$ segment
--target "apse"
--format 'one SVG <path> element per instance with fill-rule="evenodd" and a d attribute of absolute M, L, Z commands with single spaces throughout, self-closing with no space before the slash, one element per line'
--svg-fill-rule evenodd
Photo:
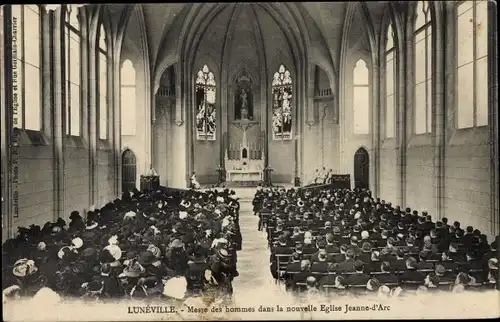
<path fill-rule="evenodd" d="M 286 182 L 293 180 L 295 164 L 295 145 L 292 139 L 293 131 L 289 130 L 288 140 L 273 140 L 273 112 L 272 77 L 281 69 L 290 76 L 290 116 L 291 129 L 296 118 L 295 98 L 292 93 L 295 85 L 293 81 L 296 75 L 293 51 L 285 34 L 273 15 L 269 14 L 266 7 L 258 4 L 229 4 L 209 23 L 196 47 L 193 71 L 196 78 L 195 102 L 193 107 L 195 116 L 194 155 L 203 155 L 203 158 L 194 158 L 194 170 L 200 183 L 217 183 L 217 175 L 214 169 L 225 166 L 227 171 L 239 167 L 232 161 L 240 159 L 242 150 L 246 149 L 250 162 L 255 162 L 255 167 L 262 169 L 269 164 L 274 168 L 273 179 Z M 200 109 L 200 104 L 204 98 L 202 87 L 207 85 L 197 77 L 213 74 L 209 97 L 213 96 L 213 100 L 207 108 Z M 210 113 L 210 122 L 202 122 L 208 109 Z M 203 124 L 209 124 L 204 129 Z"/>

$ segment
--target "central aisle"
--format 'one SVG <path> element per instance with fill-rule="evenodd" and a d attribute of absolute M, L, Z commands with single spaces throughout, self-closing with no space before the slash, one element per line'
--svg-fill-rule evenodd
<path fill-rule="evenodd" d="M 263 298 L 258 295 L 266 297 L 272 294 L 281 293 L 280 287 L 276 285 L 270 273 L 269 264 L 269 258 L 270 254 L 267 245 L 266 234 L 257 230 L 258 220 L 258 216 L 253 215 L 251 199 L 245 198 L 240 201 L 240 227 L 243 241 L 242 246 L 242 250 L 238 252 L 237 267 L 240 276 L 235 279 L 233 283 L 234 291 L 233 296 L 236 305 L 248 305 L 250 301 L 254 300 L 263 303 Z"/>

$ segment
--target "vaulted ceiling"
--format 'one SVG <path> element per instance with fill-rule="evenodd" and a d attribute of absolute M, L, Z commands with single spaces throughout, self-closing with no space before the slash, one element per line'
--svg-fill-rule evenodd
<path fill-rule="evenodd" d="M 160 60 L 169 55 L 175 55 L 182 40 L 181 30 L 189 26 L 194 15 L 219 5 L 215 3 L 200 4 L 196 3 L 152 3 L 131 5 L 123 4 L 112 4 L 106 5 L 114 26 L 118 26 L 120 20 L 126 11 L 130 11 L 128 25 L 124 35 L 135 47 L 143 50 L 146 45 L 151 70 L 155 70 Z M 300 12 L 307 30 L 300 31 L 307 33 L 312 46 L 323 56 L 327 55 L 335 70 L 339 63 L 344 26 L 350 18 L 346 13 L 349 6 L 355 6 L 356 15 L 364 15 L 363 21 L 372 25 L 362 27 L 366 29 L 371 27 L 377 35 L 383 14 L 387 5 L 387 1 L 374 2 L 351 3 L 347 2 L 309 2 L 270 4 L 278 12 L 290 11 Z M 236 4 L 227 3 L 222 6 L 232 6 Z M 254 4 L 259 7 L 262 4 Z"/>

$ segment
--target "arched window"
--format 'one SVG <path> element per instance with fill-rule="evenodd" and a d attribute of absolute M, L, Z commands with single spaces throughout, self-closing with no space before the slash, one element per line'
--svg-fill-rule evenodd
<path fill-rule="evenodd" d="M 272 84 L 273 106 L 272 126 L 273 132 L 273 140 L 288 140 L 292 139 L 292 123 L 293 119 L 292 114 L 292 80 L 291 73 L 286 69 L 284 65 L 280 65 L 278 71 L 274 74 Z"/>
<path fill-rule="evenodd" d="M 65 21 L 65 41 L 66 43 L 65 54 L 66 89 L 66 135 L 80 136 L 80 117 L 81 113 L 80 92 L 80 38 L 81 40 L 78 16 L 78 8 L 72 5 L 67 5 Z"/>
<path fill-rule="evenodd" d="M 134 66 L 130 60 L 125 60 L 122 66 L 121 71 L 121 135 L 136 135 L 136 75 Z"/>
<path fill-rule="evenodd" d="M 456 9 L 457 21 L 457 84 L 457 124 L 458 128 L 465 128 L 488 125 L 488 1 L 463 1 L 458 4 Z"/>
<path fill-rule="evenodd" d="M 107 139 L 108 103 L 107 98 L 108 94 L 107 77 L 107 63 L 108 55 L 106 41 L 106 36 L 104 27 L 101 24 L 99 35 L 99 78 L 99 138 L 104 140 Z"/>
<path fill-rule="evenodd" d="M 418 1 L 416 8 L 416 17 L 414 29 L 414 66 L 415 74 L 414 92 L 415 98 L 414 102 L 415 134 L 431 133 L 432 129 L 432 42 L 431 31 L 432 33 L 430 11 L 428 1 Z"/>
<path fill-rule="evenodd" d="M 216 140 L 216 109 L 215 105 L 216 97 L 216 84 L 213 72 L 210 71 L 207 65 L 204 65 L 202 69 L 199 70 L 196 76 L 196 102 L 197 106 L 196 117 L 196 131 L 198 140 Z"/>
<path fill-rule="evenodd" d="M 17 128 L 37 131 L 41 130 L 41 97 L 42 95 L 40 83 L 41 73 L 41 29 L 40 9 L 39 5 L 12 5 L 12 46 L 13 98 L 13 126 Z"/>
<path fill-rule="evenodd" d="M 393 138 L 395 135 L 395 97 L 396 99 L 395 92 L 395 62 L 394 32 L 391 24 L 389 24 L 387 34 L 385 55 L 386 61 L 385 80 L 386 78 L 386 99 L 385 122 L 385 138 Z"/>
<path fill-rule="evenodd" d="M 369 106 L 370 102 L 369 97 L 369 72 L 364 60 L 360 59 L 357 62 L 353 71 L 353 130 L 355 134 L 369 134 Z"/>

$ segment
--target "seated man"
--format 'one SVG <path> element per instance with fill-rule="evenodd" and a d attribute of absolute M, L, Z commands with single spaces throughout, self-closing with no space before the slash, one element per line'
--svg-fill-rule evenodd
<path fill-rule="evenodd" d="M 320 248 L 317 253 L 313 254 L 310 259 L 313 264 L 316 262 L 328 262 L 328 261 L 332 262 L 332 258 L 328 256 L 328 255 L 325 248 Z"/>
<path fill-rule="evenodd" d="M 380 266 L 380 270 L 382 274 L 377 274 L 376 276 L 382 285 L 389 284 L 397 284 L 399 281 L 398 277 L 392 273 L 392 269 L 390 263 L 386 261 L 384 261 Z"/>
<path fill-rule="evenodd" d="M 374 250 L 371 254 L 370 262 L 368 264 L 368 271 L 373 272 L 380 272 L 380 268 L 381 262 L 380 255 L 379 251 Z"/>
<path fill-rule="evenodd" d="M 423 284 L 426 276 L 417 270 L 417 262 L 415 258 L 411 257 L 409 257 L 406 261 L 406 269 L 402 275 L 400 280 L 404 283 L 408 282 L 413 283 L 419 283 Z"/>
<path fill-rule="evenodd" d="M 318 284 L 317 279 L 313 276 L 309 276 L 306 280 L 306 294 L 307 296 L 311 296 L 319 294 Z"/>
<path fill-rule="evenodd" d="M 364 273 L 364 264 L 362 261 L 356 260 L 354 264 L 355 273 L 348 276 L 347 277 L 347 281 L 348 285 L 366 285 L 366 284 L 370 278 L 369 276 Z"/>
<path fill-rule="evenodd" d="M 434 293 L 439 292 L 439 288 L 438 287 L 440 282 L 438 277 L 433 273 L 429 274 L 428 274 L 425 279 L 424 284 L 427 288 L 428 293 L 429 292 L 433 292 Z"/>
<path fill-rule="evenodd" d="M 467 274 L 463 272 L 460 272 L 456 277 L 452 290 L 453 293 L 460 293 L 464 291 L 469 285 L 474 283 L 475 281 Z"/>
<path fill-rule="evenodd" d="M 296 291 L 300 289 L 301 288 L 297 286 L 297 283 L 304 282 L 307 278 L 307 277 L 311 276 L 311 272 L 310 270 L 311 264 L 309 260 L 302 260 L 301 263 L 301 271 L 298 273 L 293 275 L 293 276 L 290 287 L 292 290 Z"/>
<path fill-rule="evenodd" d="M 437 264 L 434 270 L 434 274 L 438 277 L 440 283 L 441 282 L 452 282 L 455 278 L 455 274 L 452 272 L 447 272 L 444 266 L 440 264 Z"/>
<path fill-rule="evenodd" d="M 275 255 L 290 255 L 293 253 L 293 249 L 287 244 L 286 236 L 282 235 L 278 238 L 278 242 L 276 246 L 272 246 L 271 250 L 270 261 L 270 267 L 271 273 L 276 280 L 279 276 L 278 267 L 278 260 L 279 262 L 279 266 L 280 270 L 285 268 L 289 258 L 282 258 Z"/>
<path fill-rule="evenodd" d="M 457 262 L 465 262 L 466 260 L 464 251 L 459 249 L 458 244 L 453 242 L 454 243 L 450 243 L 448 251 L 449 253 L 449 258 L 454 261 Z"/>
<path fill-rule="evenodd" d="M 446 251 L 442 253 L 441 257 L 441 261 L 439 261 L 439 264 L 443 266 L 448 272 L 451 272 L 456 273 L 458 269 L 458 264 L 449 257 L 450 253 L 447 251 Z"/>
<path fill-rule="evenodd" d="M 325 275 L 327 275 L 329 268 L 332 264 L 331 262 L 323 261 L 315 261 L 317 262 L 312 262 L 311 268 L 311 272 L 318 279 Z M 326 252 L 325 254 L 325 259 L 326 257 Z"/>
<path fill-rule="evenodd" d="M 344 244 L 340 246 L 340 252 L 341 253 L 332 255 L 333 256 L 332 261 L 336 263 L 340 263 L 344 261 L 346 257 L 345 256 L 346 253 L 348 249 L 348 246 Z"/>
<path fill-rule="evenodd" d="M 475 255 L 472 251 L 468 251 L 466 254 L 466 261 L 464 262 L 457 262 L 459 271 L 468 273 L 469 274 L 475 278 L 479 279 L 483 279 L 482 278 L 484 274 L 483 269 L 484 264 L 481 260 L 477 259 Z"/>
<path fill-rule="evenodd" d="M 335 246 L 333 233 L 327 233 L 325 237 L 326 242 L 326 246 L 325 248 L 328 254 L 338 254 L 340 253 L 340 249 L 336 244 Z"/>
<path fill-rule="evenodd" d="M 364 263 L 368 263 L 370 260 L 372 251 L 372 247 L 370 243 L 369 242 L 365 242 L 362 244 L 361 253 L 360 255 L 359 253 L 358 259 L 362 260 Z"/>
<path fill-rule="evenodd" d="M 499 274 L 498 259 L 496 258 L 490 258 L 488 261 L 488 273 L 485 282 L 492 284 L 496 284 L 498 287 L 499 279 Z"/>
<path fill-rule="evenodd" d="M 439 252 L 438 247 L 432 243 L 432 240 L 430 236 L 428 235 L 424 237 L 424 245 L 422 249 L 427 251 L 430 253 L 435 254 Z"/>
<path fill-rule="evenodd" d="M 391 266 L 392 267 L 394 271 L 398 272 L 403 271 L 406 269 L 406 259 L 403 257 L 405 256 L 404 251 L 402 248 L 399 248 L 396 253 L 396 258 L 392 260 L 390 260 Z"/>
<path fill-rule="evenodd" d="M 332 293 L 336 296 L 348 296 L 349 294 L 348 289 L 347 291 L 348 286 L 347 279 L 343 276 L 339 276 L 341 275 L 335 277 L 335 288 L 331 290 L 331 294 Z"/>
<path fill-rule="evenodd" d="M 348 249 L 345 255 L 345 259 L 344 262 L 340 263 L 339 266 L 339 272 L 342 273 L 354 272 L 355 270 L 354 264 L 355 262 L 354 256 L 355 256 L 354 252 L 350 249 Z"/>
<path fill-rule="evenodd" d="M 420 270 L 432 270 L 434 267 L 433 263 L 427 262 L 427 259 L 429 255 L 429 252 L 424 250 L 423 250 L 419 252 L 419 262 L 417 265 L 417 269 Z"/>

